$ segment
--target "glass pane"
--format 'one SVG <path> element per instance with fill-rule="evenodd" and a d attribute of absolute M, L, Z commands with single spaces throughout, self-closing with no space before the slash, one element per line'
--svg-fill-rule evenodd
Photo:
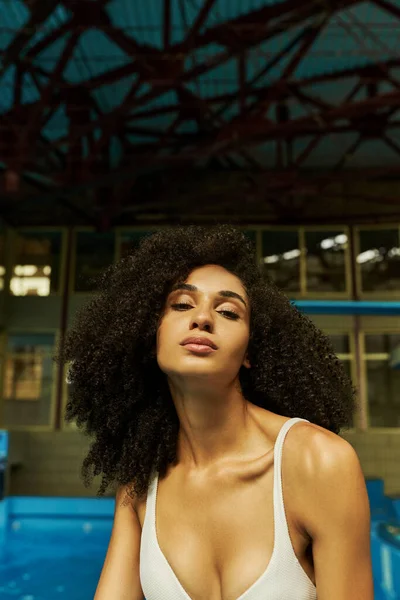
<path fill-rule="evenodd" d="M 391 353 L 400 343 L 400 333 L 396 334 L 365 334 L 365 353 Z"/>
<path fill-rule="evenodd" d="M 367 360 L 366 365 L 368 388 L 368 394 L 370 425 L 372 427 L 400 427 L 400 370 L 395 370 L 390 367 L 389 361 L 383 360 Z"/>
<path fill-rule="evenodd" d="M 125 257 L 133 251 L 138 247 L 140 242 L 143 238 L 147 237 L 156 231 L 132 231 L 130 232 L 125 232 L 121 233 L 120 240 L 120 254 L 121 258 Z"/>
<path fill-rule="evenodd" d="M 37 352 L 46 353 L 51 352 L 54 342 L 54 334 L 46 334 L 30 333 L 28 334 L 16 334 L 9 336 L 7 343 L 7 350 L 14 353 L 17 352 L 21 353 L 34 351 Z"/>
<path fill-rule="evenodd" d="M 381 291 L 400 290 L 400 253 L 399 230 L 394 228 L 392 229 L 382 229 L 359 231 L 360 251 L 357 260 L 360 266 L 363 291 Z"/>
<path fill-rule="evenodd" d="M 15 263 L 13 269 L 13 273 L 10 282 L 10 291 L 12 295 L 19 296 L 31 295 L 46 296 L 59 291 L 62 236 L 61 232 L 30 232 L 18 231 L 16 238 L 14 248 Z"/>
<path fill-rule="evenodd" d="M 334 348 L 336 354 L 346 354 L 350 353 L 350 342 L 348 334 L 327 334 Z"/>
<path fill-rule="evenodd" d="M 3 390 L 5 427 L 48 425 L 50 421 L 52 393 L 54 380 L 54 363 L 52 359 L 52 355 L 54 344 L 54 335 L 25 335 L 9 336 L 4 364 L 4 377 Z"/>
<path fill-rule="evenodd" d="M 39 355 L 34 355 L 27 357 L 25 356 L 21 357 L 15 356 L 7 357 L 5 365 L 5 373 L 4 396 L 6 400 L 14 399 L 15 400 L 38 400 L 41 395 L 42 373 L 43 375 L 42 362 L 42 357 Z"/>
<path fill-rule="evenodd" d="M 264 273 L 268 274 L 278 286 L 285 291 L 300 291 L 300 260 L 299 237 L 297 231 L 281 231 L 274 230 L 262 232 L 262 264 Z"/>
<path fill-rule="evenodd" d="M 307 291 L 322 292 L 342 292 L 346 290 L 345 267 L 345 251 L 348 245 L 348 237 L 343 231 L 338 230 L 334 231 L 305 231 L 306 255 Z"/>
<path fill-rule="evenodd" d="M 90 279 L 97 276 L 108 266 L 113 263 L 114 259 L 115 243 L 115 233 L 111 232 L 102 233 L 94 232 L 78 232 L 76 236 L 76 253 L 75 276 L 75 291 L 92 291 L 96 288 Z"/>

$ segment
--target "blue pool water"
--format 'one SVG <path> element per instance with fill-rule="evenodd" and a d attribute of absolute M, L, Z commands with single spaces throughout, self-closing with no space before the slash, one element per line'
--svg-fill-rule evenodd
<path fill-rule="evenodd" d="M 20 600 L 93 600 L 105 557 L 111 533 L 114 508 L 114 499 L 10 497 L 0 503 L 0 599 L 14 598 Z"/>
<path fill-rule="evenodd" d="M 105 551 L 108 541 L 102 536 L 73 537 L 57 536 L 50 537 L 37 535 L 30 540 L 26 539 L 20 540 L 16 538 L 9 540 L 0 554 L 0 598 L 5 600 L 11 598 L 22 600 L 86 600 L 93 599 L 105 556 Z"/>

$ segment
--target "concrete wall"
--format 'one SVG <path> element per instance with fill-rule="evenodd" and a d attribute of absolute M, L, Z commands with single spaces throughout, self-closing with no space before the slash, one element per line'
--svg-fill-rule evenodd
<path fill-rule="evenodd" d="M 89 449 L 90 441 L 79 432 L 41 432 L 26 431 L 22 432 L 11 432 L 10 447 L 10 454 L 13 455 L 12 444 L 23 448 L 22 453 L 24 457 L 21 463 L 12 466 L 8 490 L 9 495 L 58 496 L 64 496 L 95 497 L 101 482 L 101 477 L 95 477 L 91 488 L 86 488 L 80 476 L 80 471 L 83 460 Z M 113 495 L 113 492 L 109 490 L 107 495 Z"/>
<path fill-rule="evenodd" d="M 345 432 L 342 437 L 348 441 L 356 451 L 360 461 L 362 468 L 365 477 L 381 477 L 384 481 L 384 489 L 386 495 L 400 495 L 400 436 L 398 432 L 387 433 L 387 432 L 368 431 L 366 432 Z"/>

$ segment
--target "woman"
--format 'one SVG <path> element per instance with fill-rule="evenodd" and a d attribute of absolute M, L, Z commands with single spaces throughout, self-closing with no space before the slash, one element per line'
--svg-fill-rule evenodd
<path fill-rule="evenodd" d="M 101 292 L 80 311 L 59 355 L 60 361 L 70 363 L 69 378 L 72 387 L 65 415 L 95 439 L 81 469 L 87 486 L 94 475 L 102 475 L 99 496 L 113 483 L 118 483 L 113 531 L 94 600 L 290 600 L 373 600 L 373 590 L 370 554 L 369 505 L 363 474 L 356 454 L 350 444 L 336 434 L 349 427 L 355 407 L 354 391 L 328 339 L 268 280 L 263 277 L 255 259 L 254 248 L 244 234 L 229 224 L 204 228 L 192 226 L 167 229 L 144 239 L 138 249 L 105 272 L 100 281 Z"/>

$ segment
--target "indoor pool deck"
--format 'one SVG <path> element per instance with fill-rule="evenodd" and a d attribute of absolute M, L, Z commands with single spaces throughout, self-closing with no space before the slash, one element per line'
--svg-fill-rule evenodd
<path fill-rule="evenodd" d="M 0 502 L 0 598 L 5 600 L 12 598 L 19 600 L 92 600 L 102 568 L 111 532 L 114 509 L 114 498 L 77 498 L 15 497 L 11 496 Z M 383 496 L 383 481 L 376 479 L 367 481 L 371 510 L 371 548 L 375 588 L 375 600 L 400 600 L 400 501 Z"/>

